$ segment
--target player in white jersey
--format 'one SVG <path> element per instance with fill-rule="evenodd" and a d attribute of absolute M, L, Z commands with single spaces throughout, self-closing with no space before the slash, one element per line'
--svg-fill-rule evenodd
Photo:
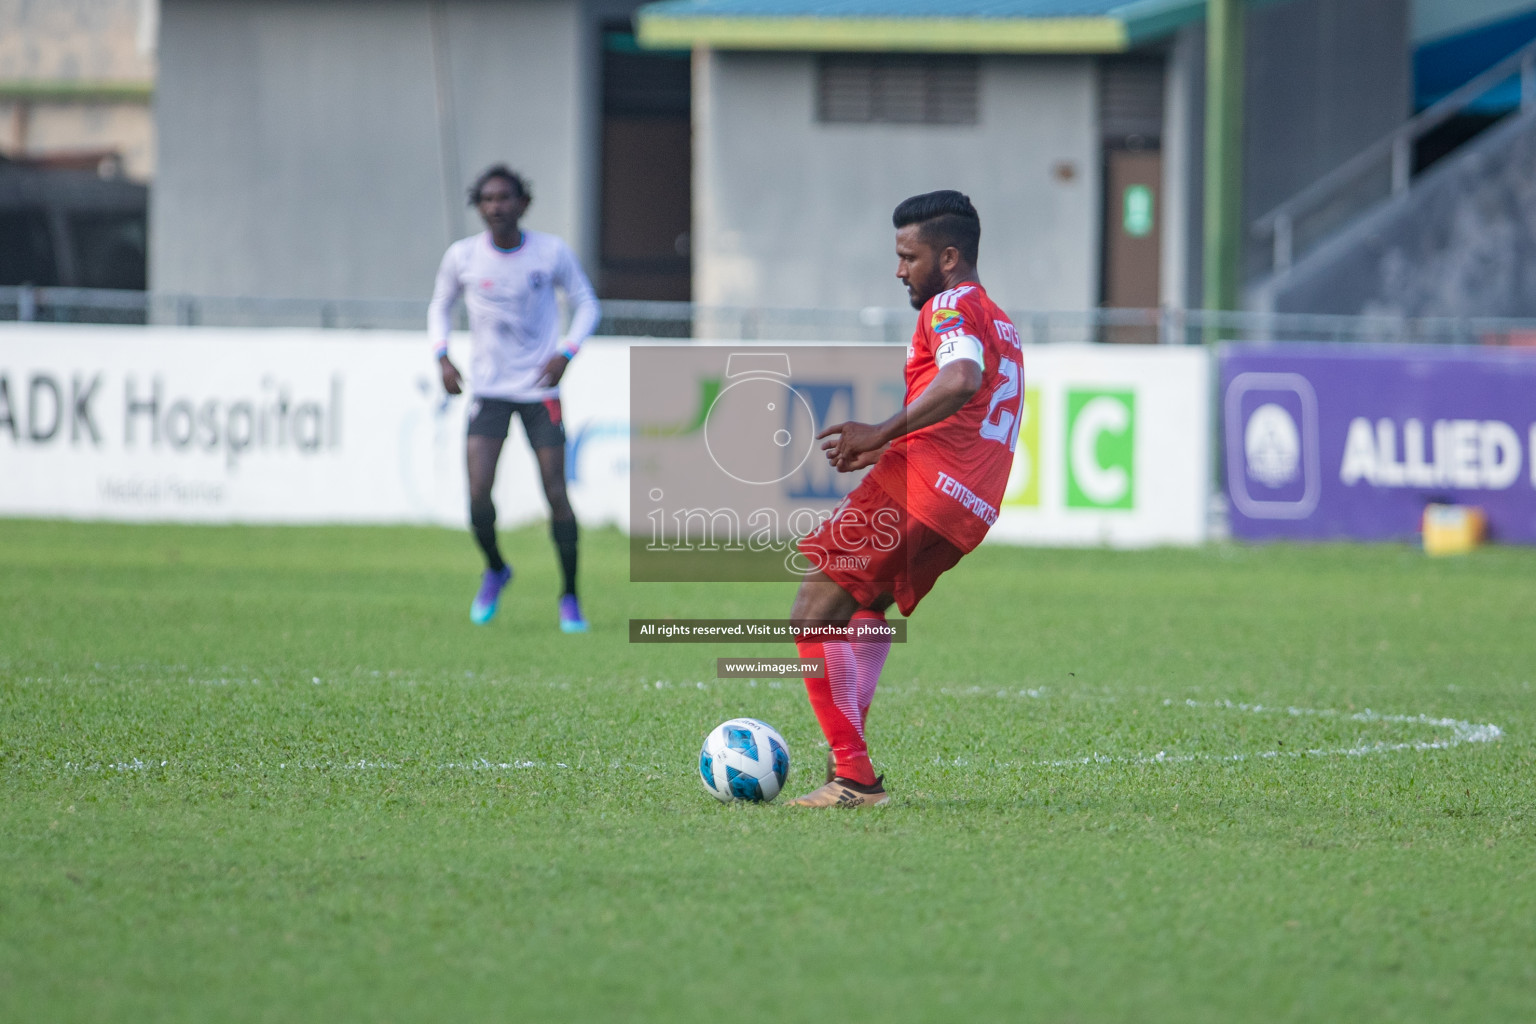
<path fill-rule="evenodd" d="M 428 314 L 428 325 L 446 391 L 459 395 L 466 382 L 447 355 L 453 303 L 463 295 L 472 338 L 467 458 L 471 529 L 488 563 L 470 612 L 473 622 L 483 624 L 492 618 L 513 571 L 501 556 L 494 531 L 496 514 L 491 495 L 497 464 L 513 415 L 520 415 L 537 459 L 551 514 L 551 531 L 564 577 L 558 617 L 563 632 L 584 632 L 587 628 L 576 593 L 577 525 L 565 489 L 565 441 L 557 386 L 568 365 L 601 316 L 595 295 L 574 254 L 559 237 L 520 228 L 519 223 L 532 198 L 524 180 L 504 165 L 492 166 L 480 176 L 468 194 L 489 230 L 451 244 L 441 262 Z M 555 288 L 563 290 L 573 310 L 571 325 L 562 338 Z"/>

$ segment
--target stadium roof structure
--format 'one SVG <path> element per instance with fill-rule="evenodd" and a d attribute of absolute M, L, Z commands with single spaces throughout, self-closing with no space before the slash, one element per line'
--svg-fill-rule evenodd
<path fill-rule="evenodd" d="M 868 0 L 664 0 L 641 7 L 636 21 L 639 45 L 654 49 L 708 47 L 739 50 L 912 51 L 990 53 L 1115 53 L 1166 36 L 1181 26 L 1204 18 L 1207 0 Z"/>

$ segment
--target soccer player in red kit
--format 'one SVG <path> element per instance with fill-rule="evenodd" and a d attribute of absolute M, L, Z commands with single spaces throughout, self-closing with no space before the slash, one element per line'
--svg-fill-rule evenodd
<path fill-rule="evenodd" d="M 865 721 L 891 642 L 884 636 L 885 612 L 893 603 L 907 617 L 942 574 L 978 545 L 997 516 L 1017 441 L 1023 390 L 1022 354 L 1018 333 L 1001 309 L 988 298 L 977 273 L 980 220 L 968 197 L 956 191 L 939 191 L 909 198 L 895 209 L 897 273 L 920 317 L 906 356 L 904 408 L 881 424 L 846 422 L 827 427 L 820 435 L 829 462 L 841 473 L 874 467 L 824 524 L 800 542 L 800 551 L 817 569 L 802 580 L 791 615 L 793 620 L 825 622 L 867 634 L 857 639 L 823 639 L 810 635 L 796 641 L 800 657 L 824 659 L 825 675 L 805 678 L 811 704 L 831 748 L 827 784 L 789 803 L 809 807 L 878 805 L 889 799 L 881 778 L 874 774 L 865 739 Z"/>

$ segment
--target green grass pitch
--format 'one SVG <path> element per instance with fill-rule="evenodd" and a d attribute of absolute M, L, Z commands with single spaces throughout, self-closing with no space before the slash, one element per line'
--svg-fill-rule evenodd
<path fill-rule="evenodd" d="M 792 746 L 792 795 L 817 783 L 824 753 L 800 683 L 714 679 L 714 658 L 790 649 L 627 644 L 628 617 L 784 616 L 792 593 L 783 585 L 630 585 L 621 537 L 586 533 L 582 576 L 592 634 L 566 637 L 555 630 L 555 562 L 542 528 L 506 534 L 518 578 L 491 626 L 467 622 L 478 566 L 467 534 L 431 529 L 146 527 L 5 521 L 0 538 L 0 1021 L 1415 1021 L 1536 1020 L 1536 550 L 1493 549 L 1440 561 L 1403 547 L 1213 547 L 1133 553 L 983 548 L 946 577 L 911 621 L 911 643 L 893 649 L 870 721 L 874 756 L 894 796 L 888 807 L 855 813 L 717 804 L 695 777 L 698 743 L 719 720 L 747 713 L 775 724 Z"/>

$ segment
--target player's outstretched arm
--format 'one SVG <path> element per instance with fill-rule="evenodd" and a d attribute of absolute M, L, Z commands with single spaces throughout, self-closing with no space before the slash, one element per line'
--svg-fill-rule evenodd
<path fill-rule="evenodd" d="M 913 402 L 882 423 L 873 425 L 850 421 L 827 427 L 818 436 L 830 463 L 843 473 L 871 466 L 887 444 L 895 439 L 943 420 L 959 411 L 980 388 L 983 376 L 982 367 L 971 359 L 957 359 L 944 366 L 926 390 Z"/>
<path fill-rule="evenodd" d="M 429 336 L 433 345 L 445 390 L 452 395 L 461 394 L 463 387 L 463 379 L 447 355 L 448 343 L 452 326 L 452 308 L 462 292 L 454 248 L 450 247 L 441 261 L 427 315 Z"/>

